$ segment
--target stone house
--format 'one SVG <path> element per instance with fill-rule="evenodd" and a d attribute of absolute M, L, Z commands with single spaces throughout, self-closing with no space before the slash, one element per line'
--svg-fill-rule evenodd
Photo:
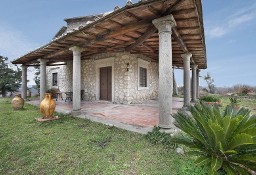
<path fill-rule="evenodd" d="M 113 12 L 97 15 L 65 19 L 67 26 L 60 29 L 51 42 L 13 61 L 13 64 L 22 64 L 22 96 L 26 99 L 26 75 L 28 66 L 40 66 L 40 99 L 43 100 L 43 95 L 47 88 L 58 88 L 63 92 L 73 92 L 73 112 L 79 112 L 81 108 L 81 96 L 86 100 L 107 100 L 116 103 L 140 103 L 149 99 L 158 99 L 160 112 L 159 117 L 159 126 L 166 128 L 170 128 L 173 122 L 172 113 L 172 102 L 173 82 L 172 71 L 173 67 L 183 68 L 184 72 L 184 106 L 190 106 L 190 94 L 192 94 L 192 101 L 196 100 L 197 96 L 199 70 L 207 68 L 205 43 L 201 0 L 140 0 L 137 4 L 132 4 L 130 0 L 123 8 L 116 7 Z M 192 81 L 190 81 L 190 70 L 192 70 Z"/>

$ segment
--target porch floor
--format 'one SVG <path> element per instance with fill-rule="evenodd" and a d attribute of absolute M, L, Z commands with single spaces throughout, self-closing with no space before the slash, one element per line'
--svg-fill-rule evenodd
<path fill-rule="evenodd" d="M 158 119 L 159 113 L 159 103 L 155 100 L 150 100 L 142 104 L 131 104 L 127 105 L 123 104 L 113 104 L 112 102 L 104 101 L 96 101 L 90 102 L 86 101 L 82 101 L 81 106 L 81 114 L 76 117 L 82 118 L 86 118 L 96 122 L 98 122 L 112 126 L 114 126 L 128 130 L 141 133 L 146 133 L 149 131 L 151 131 L 154 126 L 158 125 L 159 117 Z M 66 102 L 59 100 L 61 101 L 56 101 L 56 111 L 62 113 L 72 113 L 72 102 Z M 183 108 L 183 99 L 173 97 L 173 113 L 176 113 L 178 109 Z M 39 99 L 34 101 L 27 101 L 27 103 L 34 105 L 39 105 Z"/>

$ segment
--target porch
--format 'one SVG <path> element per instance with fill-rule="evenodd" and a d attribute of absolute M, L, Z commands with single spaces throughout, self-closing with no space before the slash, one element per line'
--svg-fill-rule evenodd
<path fill-rule="evenodd" d="M 184 69 L 183 87 L 184 91 L 184 102 L 181 106 L 187 107 L 198 98 L 199 76 L 200 69 L 207 69 L 206 51 L 201 0 L 151 0 L 149 1 L 140 1 L 135 4 L 128 3 L 124 8 L 115 8 L 113 12 L 94 16 L 89 16 L 66 19 L 67 25 L 65 31 L 58 33 L 52 41 L 45 45 L 19 58 L 11 63 L 22 65 L 22 97 L 26 100 L 27 82 L 27 67 L 32 66 L 36 66 L 40 67 L 40 99 L 43 100 L 47 85 L 47 81 L 51 82 L 51 86 L 61 87 L 63 92 L 72 91 L 72 109 L 73 113 L 87 113 L 90 117 L 90 104 L 84 106 L 83 101 L 81 104 L 81 90 L 86 90 L 93 101 L 106 98 L 99 98 L 100 89 L 108 89 L 107 93 L 103 93 L 115 103 L 137 103 L 130 100 L 145 95 L 138 100 L 150 99 L 158 97 L 159 101 L 159 109 L 156 114 L 156 118 L 151 126 L 156 124 L 162 128 L 175 130 L 172 114 L 173 100 L 173 68 Z M 60 78 L 64 82 L 63 86 L 59 86 L 57 79 L 47 80 L 49 73 L 55 74 L 59 72 L 64 75 Z M 100 73 L 104 67 L 109 67 L 114 73 L 111 72 L 109 76 L 103 77 L 107 73 Z M 52 67 L 56 72 L 49 72 L 47 67 Z M 102 116 L 103 109 L 99 108 L 100 114 L 97 116 Z M 126 113 L 132 113 L 129 109 Z M 71 111 L 71 104 L 68 109 Z M 150 74 L 150 70 L 155 74 Z M 142 90 L 147 93 L 142 94 Z"/>
<path fill-rule="evenodd" d="M 159 105 L 158 101 L 154 100 L 150 100 L 140 104 L 113 104 L 112 102 L 104 101 L 95 101 L 91 102 L 87 101 L 81 101 L 81 114 L 76 117 L 82 118 L 89 119 L 89 120 L 109 125 L 110 126 L 115 126 L 127 130 L 144 134 L 152 130 L 154 126 L 158 125 L 159 121 Z M 56 111 L 67 114 L 72 112 L 72 102 L 66 102 L 61 100 L 56 102 Z M 179 108 L 180 110 L 183 106 L 183 99 L 179 98 L 173 97 L 172 110 L 173 113 L 176 113 Z M 34 105 L 39 106 L 40 100 L 34 100 L 32 101 L 27 101 L 27 103 Z"/>

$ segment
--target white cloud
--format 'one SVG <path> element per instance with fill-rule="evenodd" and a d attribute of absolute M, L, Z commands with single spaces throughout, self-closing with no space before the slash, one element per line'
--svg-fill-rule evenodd
<path fill-rule="evenodd" d="M 255 15 L 252 13 L 250 14 L 245 14 L 239 17 L 229 20 L 229 25 L 233 27 L 237 26 L 250 21 L 254 19 Z"/>
<path fill-rule="evenodd" d="M 19 30 L 11 28 L 11 27 L 5 24 L 0 22 L 0 55 L 7 57 L 11 60 L 15 59 L 25 54 L 29 51 L 33 50 L 36 46 L 37 44 L 34 43 L 28 40 Z"/>
<path fill-rule="evenodd" d="M 210 24 L 210 22 L 206 28 L 206 34 L 211 38 L 217 38 L 221 37 L 230 32 L 234 30 L 238 27 L 248 23 L 251 22 L 253 23 L 256 20 L 254 20 L 256 17 L 256 3 L 253 4 L 253 5 L 246 7 L 239 9 L 241 10 L 236 10 L 232 9 L 236 12 L 230 14 L 230 15 L 225 18 L 225 16 L 222 20 L 218 20 L 218 22 L 214 24 Z"/>
<path fill-rule="evenodd" d="M 216 38 L 219 37 L 223 36 L 226 32 L 226 30 L 224 28 L 220 27 L 216 26 L 218 27 L 214 27 L 210 29 L 206 30 L 206 31 L 210 37 Z"/>

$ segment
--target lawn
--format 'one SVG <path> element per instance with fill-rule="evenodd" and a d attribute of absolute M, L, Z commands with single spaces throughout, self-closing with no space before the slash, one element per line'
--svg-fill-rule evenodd
<path fill-rule="evenodd" d="M 90 174 L 110 175 L 121 174 L 130 175 L 144 174 L 149 175 L 153 174 L 176 175 L 204 175 L 207 170 L 194 166 L 194 159 L 189 155 L 178 155 L 175 151 L 160 144 L 155 145 L 149 142 L 144 135 L 139 134 L 108 126 L 82 119 L 74 118 L 70 116 L 59 114 L 60 120 L 44 123 L 39 123 L 34 119 L 41 116 L 38 107 L 31 106 L 26 104 L 24 109 L 19 111 L 14 111 L 11 107 L 10 99 L 6 99 L 0 98 L 0 174 Z M 251 109 L 252 113 L 256 114 L 256 99 L 241 98 L 239 106 Z M 222 106 L 229 104 L 229 97 L 221 97 Z"/>
<path fill-rule="evenodd" d="M 201 168 L 198 168 L 193 165 L 193 159 L 187 155 L 178 155 L 174 150 L 167 148 L 162 145 L 153 145 L 143 135 L 96 123 L 87 120 L 75 118 L 58 114 L 61 118 L 61 120 L 44 123 L 39 123 L 34 119 L 40 116 L 38 107 L 31 106 L 26 104 L 24 109 L 19 111 L 12 110 L 11 106 L 10 99 L 6 99 L 0 98 L 0 174 L 112 174 L 137 174 L 168 174 L 173 175 L 178 174 L 182 175 L 187 174 L 200 174 Z"/>
<path fill-rule="evenodd" d="M 240 107 L 244 107 L 250 109 L 252 114 L 255 114 L 256 116 L 256 98 L 255 96 L 250 98 L 246 97 L 237 97 L 238 101 L 239 101 L 239 105 Z M 230 100 L 228 99 L 231 97 L 226 96 L 222 96 L 221 99 L 221 104 L 224 106 L 230 104 Z"/>

